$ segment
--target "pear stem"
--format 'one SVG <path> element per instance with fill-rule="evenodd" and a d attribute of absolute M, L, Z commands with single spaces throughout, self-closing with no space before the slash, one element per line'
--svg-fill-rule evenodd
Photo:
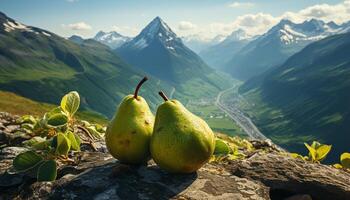
<path fill-rule="evenodd" d="M 170 99 L 163 93 L 165 92 L 161 91 L 158 93 L 164 100 L 164 101 L 168 101 Z"/>
<path fill-rule="evenodd" d="M 137 100 L 138 94 L 138 93 L 143 83 L 147 81 L 149 79 L 145 76 L 138 84 L 135 90 L 134 94 L 134 98 L 136 98 Z"/>

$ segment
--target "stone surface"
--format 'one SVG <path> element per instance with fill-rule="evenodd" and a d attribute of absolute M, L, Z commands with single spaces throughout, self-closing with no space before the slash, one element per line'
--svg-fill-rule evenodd
<path fill-rule="evenodd" d="M 350 199 L 350 173 L 325 165 L 312 163 L 290 157 L 283 151 L 268 141 L 251 141 L 257 151 L 247 152 L 247 157 L 242 160 L 225 160 L 204 165 L 197 173 L 185 175 L 167 173 L 159 168 L 151 161 L 146 166 L 131 166 L 120 163 L 108 154 L 103 140 L 96 140 L 83 130 L 78 130 L 78 134 L 83 138 L 82 152 L 73 152 L 69 156 L 73 162 L 64 164 L 59 160 L 58 165 L 58 173 L 57 180 L 52 182 L 36 182 L 35 176 L 28 173 L 13 173 L 12 166 L 12 159 L 27 148 L 11 146 L 15 143 L 9 143 L 8 138 L 17 131 L 16 127 L 15 116 L 0 112 L 0 200 L 15 199 L 128 199 L 175 199 L 188 200 L 204 199 L 263 200 L 267 199 L 278 200 L 297 200 Z M 88 142 L 94 140 L 94 145 Z"/>
<path fill-rule="evenodd" d="M 271 188 L 271 197 L 277 196 L 281 196 L 289 194 L 308 194 L 312 199 L 327 200 L 331 199 L 334 200 L 340 199 L 338 200 L 350 199 L 350 174 L 342 170 L 336 169 L 330 166 L 307 162 L 300 159 L 295 159 L 288 156 L 274 153 L 264 154 L 258 153 L 248 159 L 237 162 L 226 167 L 231 169 L 232 174 L 240 177 L 252 179 L 258 181 Z"/>
<path fill-rule="evenodd" d="M 262 184 L 245 178 L 241 178 L 234 176 L 224 169 L 214 165 L 207 164 L 196 173 L 186 175 L 170 174 L 160 169 L 153 163 L 149 163 L 148 166 L 131 166 L 120 163 L 106 154 L 96 152 L 87 154 L 83 152 L 80 156 L 82 157 L 79 164 L 71 166 L 71 169 L 63 168 L 61 170 L 59 179 L 53 182 L 37 182 L 16 191 L 12 191 L 14 196 L 9 196 L 6 198 L 11 198 L 16 197 L 20 199 L 215 199 L 260 200 L 269 199 L 269 189 Z M 8 192 L 4 190 L 1 192 Z"/>

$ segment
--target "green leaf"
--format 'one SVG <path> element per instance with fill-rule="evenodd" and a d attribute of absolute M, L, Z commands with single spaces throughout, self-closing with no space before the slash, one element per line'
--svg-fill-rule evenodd
<path fill-rule="evenodd" d="M 315 141 L 314 140 L 311 146 L 312 148 L 316 149 L 320 147 L 321 145 L 319 142 Z"/>
<path fill-rule="evenodd" d="M 340 164 L 337 163 L 332 166 L 338 169 L 342 169 L 344 167 Z"/>
<path fill-rule="evenodd" d="M 316 152 L 316 159 L 317 161 L 321 161 L 326 158 L 327 155 L 330 151 L 332 146 L 330 145 L 321 145 L 317 147 Z"/>
<path fill-rule="evenodd" d="M 312 147 L 306 143 L 304 143 L 304 144 L 309 151 L 309 155 L 312 159 L 312 161 L 316 161 L 316 150 Z"/>
<path fill-rule="evenodd" d="M 62 126 L 66 125 L 68 121 L 68 117 L 64 114 L 60 113 L 56 114 L 54 114 L 48 118 L 47 123 L 48 125 L 56 127 Z"/>
<path fill-rule="evenodd" d="M 17 171 L 25 171 L 30 169 L 34 167 L 44 159 L 39 155 L 36 153 L 32 151 L 26 151 L 28 152 L 21 153 L 14 158 L 13 163 L 14 169 Z"/>
<path fill-rule="evenodd" d="M 227 155 L 231 153 L 231 149 L 227 143 L 220 139 L 216 139 L 215 143 L 215 147 L 214 154 L 217 155 Z"/>
<path fill-rule="evenodd" d="M 27 123 L 23 123 L 22 125 L 21 123 L 21 128 L 29 130 L 33 130 L 34 128 L 34 124 Z"/>
<path fill-rule="evenodd" d="M 290 153 L 290 156 L 294 158 L 303 159 L 303 156 L 297 153 Z"/>
<path fill-rule="evenodd" d="M 80 151 L 80 147 L 81 141 L 79 137 L 80 136 L 78 136 L 74 133 L 69 131 L 67 134 L 67 138 L 70 140 L 71 144 L 71 149 L 73 150 Z"/>
<path fill-rule="evenodd" d="M 16 120 L 18 123 L 24 123 L 35 124 L 37 120 L 31 115 L 24 115 L 22 116 Z"/>
<path fill-rule="evenodd" d="M 103 138 L 103 133 L 98 132 L 94 126 L 91 126 L 86 128 L 89 132 L 89 133 L 97 138 L 101 138 L 99 139 Z"/>
<path fill-rule="evenodd" d="M 52 181 L 56 179 L 57 175 L 57 165 L 55 160 L 46 160 L 48 161 L 44 161 L 40 166 L 37 172 L 37 180 L 40 181 Z"/>
<path fill-rule="evenodd" d="M 38 136 L 34 136 L 36 137 L 33 137 L 30 139 L 23 142 L 22 143 L 23 145 L 28 147 L 32 147 L 42 142 L 45 142 L 46 140 L 47 139 Z"/>
<path fill-rule="evenodd" d="M 348 152 L 341 154 L 340 160 L 341 164 L 344 168 L 350 169 L 350 153 L 346 153 Z"/>
<path fill-rule="evenodd" d="M 80 104 L 80 98 L 78 92 L 74 91 L 67 93 L 62 99 L 61 102 L 60 106 L 61 105 L 62 110 L 68 114 L 70 115 L 68 116 L 73 116 L 78 109 Z"/>
<path fill-rule="evenodd" d="M 62 133 L 58 133 L 56 137 L 57 137 L 56 140 L 56 154 L 61 155 L 68 155 L 69 149 L 70 151 L 71 144 L 70 140 Z"/>

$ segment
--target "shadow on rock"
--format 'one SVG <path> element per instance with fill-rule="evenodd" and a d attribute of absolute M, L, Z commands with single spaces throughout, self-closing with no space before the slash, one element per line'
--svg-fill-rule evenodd
<path fill-rule="evenodd" d="M 156 166 L 152 165 L 146 166 L 131 166 L 116 162 L 112 162 L 104 165 L 89 169 L 80 174 L 75 175 L 67 174 L 60 179 L 52 183 L 37 183 L 33 184 L 31 190 L 37 192 L 41 191 L 41 194 L 36 194 L 37 197 L 55 199 L 140 199 L 169 199 L 179 194 L 192 184 L 197 178 L 197 173 L 185 175 L 176 175 L 167 173 Z"/>

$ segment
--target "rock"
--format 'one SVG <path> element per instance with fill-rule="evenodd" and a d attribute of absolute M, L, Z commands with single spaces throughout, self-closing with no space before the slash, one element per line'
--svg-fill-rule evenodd
<path fill-rule="evenodd" d="M 328 166 L 304 161 L 300 159 L 292 158 L 288 156 L 274 153 L 270 153 L 266 154 L 258 153 L 246 160 L 241 161 L 226 168 L 231 168 L 232 174 L 243 178 L 247 178 L 258 181 L 271 188 L 270 194 L 272 199 L 282 197 L 289 197 L 298 194 L 305 194 L 310 195 L 312 199 L 327 200 L 338 200 L 350 199 L 350 174 L 344 171 Z"/>
<path fill-rule="evenodd" d="M 295 195 L 290 197 L 289 197 L 284 200 L 312 200 L 311 196 L 309 195 Z"/>
<path fill-rule="evenodd" d="M 93 137 L 81 127 L 77 132 L 83 141 L 82 152 L 70 152 L 69 157 L 70 162 L 58 160 L 58 171 L 57 180 L 52 182 L 35 182 L 36 178 L 25 173 L 13 173 L 11 169 L 13 157 L 29 149 L 18 147 L 13 147 L 14 143 L 7 143 L 2 141 L 1 132 L 8 138 L 18 134 L 16 127 L 16 117 L 0 112 L 0 200 L 15 199 L 153 199 L 208 199 L 259 200 L 276 199 L 293 200 L 330 199 L 334 200 L 341 199 L 350 199 L 350 173 L 325 165 L 308 162 L 288 156 L 285 151 L 268 141 L 251 141 L 256 151 L 246 151 L 246 158 L 242 160 L 223 160 L 204 165 L 197 173 L 185 175 L 167 173 L 159 168 L 151 161 L 146 166 L 131 166 L 120 163 L 107 153 L 104 141 Z M 2 143 L 9 147 L 3 148 Z"/>
<path fill-rule="evenodd" d="M 17 155 L 26 151 L 28 151 L 28 148 L 22 147 L 6 147 L 0 150 L 1 153 L 0 154 L 0 160 L 3 159 L 12 159 L 16 157 Z"/>
<path fill-rule="evenodd" d="M 19 197 L 23 199 L 29 198 L 32 199 L 225 199 L 260 200 L 269 199 L 269 192 L 267 187 L 257 182 L 243 178 L 233 176 L 228 172 L 211 164 L 207 164 L 196 173 L 187 175 L 176 175 L 167 173 L 160 169 L 152 162 L 147 166 L 142 166 L 138 167 L 125 165 L 111 159 L 109 155 L 102 156 L 99 152 L 98 157 L 106 157 L 108 161 L 102 164 L 98 162 L 94 164 L 90 162 L 91 167 L 76 175 L 70 174 L 66 174 L 58 180 L 50 183 L 35 183 L 25 190 L 19 192 Z"/>

